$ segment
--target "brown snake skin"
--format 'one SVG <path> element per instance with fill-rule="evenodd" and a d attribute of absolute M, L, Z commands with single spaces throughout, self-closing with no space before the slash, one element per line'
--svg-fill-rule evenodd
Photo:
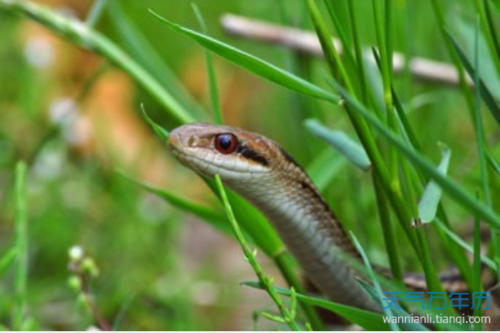
<path fill-rule="evenodd" d="M 248 200 L 264 213 L 275 228 L 308 277 L 322 293 L 334 301 L 364 309 L 380 312 L 380 308 L 361 288 L 355 280 L 356 274 L 341 258 L 341 254 L 346 253 L 355 257 L 359 255 L 331 210 L 303 169 L 277 144 L 271 140 L 260 135 L 232 127 L 198 123 L 180 126 L 171 132 L 168 142 L 168 147 L 179 161 L 189 168 L 202 175 L 212 178 L 215 174 L 219 174 L 224 184 Z M 467 290 L 464 281 L 457 275 L 447 275 L 443 281 L 450 291 Z M 412 289 L 425 290 L 425 279 L 414 274 L 406 277 L 405 281 Z"/>

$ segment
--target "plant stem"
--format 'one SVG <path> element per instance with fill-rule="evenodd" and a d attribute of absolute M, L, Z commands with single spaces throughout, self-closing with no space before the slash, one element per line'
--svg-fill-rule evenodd
<path fill-rule="evenodd" d="M 297 331 L 301 330 L 294 318 L 293 309 L 291 310 L 286 307 L 283 301 L 273 287 L 273 279 L 263 273 L 262 269 L 256 259 L 256 255 L 249 247 L 240 229 L 233 212 L 219 175 L 215 175 L 215 181 L 218 189 L 229 221 L 233 229 L 236 238 L 240 244 L 246 259 L 247 259 L 257 276 L 261 285 L 267 292 L 278 308 L 285 322 L 292 330 Z"/>

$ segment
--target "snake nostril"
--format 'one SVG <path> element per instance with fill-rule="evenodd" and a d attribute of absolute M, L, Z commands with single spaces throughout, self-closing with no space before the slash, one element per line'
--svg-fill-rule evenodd
<path fill-rule="evenodd" d="M 195 145 L 196 141 L 194 137 L 189 137 L 188 142 L 187 140 L 187 144 L 189 147 L 193 147 Z"/>

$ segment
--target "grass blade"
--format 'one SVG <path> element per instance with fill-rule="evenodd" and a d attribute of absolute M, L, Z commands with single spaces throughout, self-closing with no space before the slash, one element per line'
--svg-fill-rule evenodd
<path fill-rule="evenodd" d="M 94 3 L 86 20 L 86 24 L 89 26 L 94 27 L 97 23 L 106 7 L 108 0 L 95 0 Z"/>
<path fill-rule="evenodd" d="M 215 181 L 226 212 L 227 217 L 230 223 L 237 240 L 240 244 L 245 257 L 249 263 L 251 265 L 259 280 L 259 284 L 263 286 L 278 308 L 285 323 L 294 331 L 299 331 L 300 329 L 296 322 L 295 313 L 295 309 L 288 309 L 273 287 L 273 279 L 264 274 L 259 264 L 256 259 L 256 253 L 252 251 L 246 242 L 244 236 L 239 227 L 230 204 L 221 179 L 219 175 L 215 175 Z"/>
<path fill-rule="evenodd" d="M 408 318 L 405 320 L 401 320 L 402 322 L 398 324 L 406 331 L 429 331 L 429 329 L 419 323 L 412 320 L 411 319 L 412 316 L 405 311 L 396 307 L 390 310 L 392 310 L 394 314 L 392 315 L 396 318 Z M 358 280 L 358 282 L 363 288 L 374 300 L 378 299 L 379 295 L 376 289 L 370 285 L 364 282 L 365 281 Z"/>
<path fill-rule="evenodd" d="M 154 122 L 147 114 L 144 108 L 144 104 L 141 104 L 141 108 L 143 115 L 143 116 L 146 121 L 152 128 L 155 133 L 160 139 L 163 143 L 167 142 L 169 136 L 169 132 Z"/>
<path fill-rule="evenodd" d="M 380 181 L 377 175 L 372 175 L 379 217 L 381 224 L 385 247 L 393 279 L 398 283 L 403 283 L 403 270 L 400 263 L 398 247 L 391 219 L 390 212 L 385 195 L 382 187 L 379 183 Z"/>
<path fill-rule="evenodd" d="M 296 295 L 297 299 L 310 305 L 323 308 L 335 313 L 349 321 L 362 327 L 368 330 L 379 330 L 384 331 L 388 330 L 389 326 L 383 322 L 382 315 L 364 310 L 333 302 L 320 298 L 312 297 L 297 293 Z M 262 289 L 262 286 L 257 282 L 249 282 L 247 281 L 240 284 L 258 289 Z M 292 295 L 288 289 L 278 287 L 274 287 L 277 293 L 287 296 Z"/>
<path fill-rule="evenodd" d="M 473 114 L 473 99 L 469 84 L 468 84 L 462 62 L 460 61 L 459 57 L 456 52 L 452 43 L 447 36 L 446 25 L 444 15 L 441 9 L 440 5 L 440 1 L 436 0 L 430 0 L 431 4 L 439 26 L 439 29 L 444 41 L 448 52 L 457 70 L 459 77 L 459 83 L 461 88 L 469 110 L 471 117 Z"/>
<path fill-rule="evenodd" d="M 227 234 L 231 234 L 230 226 L 228 225 L 224 214 L 209 207 L 197 204 L 186 199 L 142 181 L 135 179 L 131 176 L 120 170 L 117 170 L 118 175 L 130 182 L 149 192 L 154 194 L 163 199 L 173 206 L 197 216 L 206 221 L 213 226 Z"/>
<path fill-rule="evenodd" d="M 353 45 L 348 35 L 344 29 L 344 25 L 342 23 L 339 18 L 343 14 L 339 14 L 333 6 L 334 0 L 323 0 L 330 18 L 335 28 L 337 36 L 338 36 L 341 42 L 342 47 L 343 57 L 346 63 L 346 67 L 356 70 L 356 64 L 355 59 L 352 53 L 350 45 Z M 352 33 L 353 38 L 355 38 L 357 34 Z M 348 2 L 349 5 L 352 2 Z"/>
<path fill-rule="evenodd" d="M 338 72 L 339 73 L 341 80 L 348 88 L 350 92 L 354 93 L 353 87 L 347 74 L 346 70 L 334 45 L 330 34 L 314 0 L 307 0 L 308 9 L 318 37 L 320 41 L 328 67 L 333 78 L 336 77 Z"/>
<path fill-rule="evenodd" d="M 500 109 L 497 104 L 493 96 L 486 86 L 483 81 L 479 77 L 479 85 L 480 93 L 491 113 L 500 126 Z M 451 34 L 447 30 L 446 32 L 448 37 L 455 50 L 457 53 L 460 60 L 470 77 L 474 78 L 476 76 L 477 68 L 475 70 L 460 47 Z"/>
<path fill-rule="evenodd" d="M 477 145 L 482 187 L 485 201 L 488 206 L 491 206 L 491 197 L 489 187 L 488 171 L 487 170 L 485 153 L 486 149 L 485 139 L 481 109 L 481 100 L 479 80 L 479 76 L 480 70 L 478 46 L 479 44 L 479 16 L 476 21 L 475 38 L 475 52 L 474 56 L 475 60 L 474 80 L 475 86 L 475 121 L 476 141 Z"/>
<path fill-rule="evenodd" d="M 205 50 L 206 61 L 208 78 L 209 80 L 209 85 L 211 100 L 212 111 L 214 116 L 214 122 L 217 124 L 223 124 L 222 116 L 222 112 L 220 108 L 215 71 L 213 62 L 212 55 L 208 50 Z M 202 32 L 206 35 L 208 35 L 206 25 L 202 15 L 198 7 L 195 3 L 192 3 L 191 6 L 200 25 Z"/>
<path fill-rule="evenodd" d="M 483 123 L 481 111 L 481 98 L 479 80 L 480 67 L 479 60 L 479 30 L 480 28 L 479 15 L 476 20 L 474 39 L 474 76 L 473 76 L 475 87 L 475 105 L 474 105 L 476 141 L 477 145 L 482 188 L 485 201 L 485 205 L 492 206 L 492 201 L 489 186 L 489 180 L 485 151 L 487 150 L 485 142 L 485 136 L 483 130 Z M 495 230 L 491 230 L 491 236 L 490 249 L 494 256 L 497 266 L 497 272 L 500 272 L 500 262 L 498 261 L 499 247 L 499 235 Z M 476 280 L 481 277 L 481 274 L 477 275 L 476 265 L 479 265 L 479 260 L 475 258 L 480 255 L 475 248 L 474 257 L 474 290 L 479 291 L 476 285 L 481 284 Z M 476 224 L 475 227 L 479 229 L 479 217 L 475 215 Z M 498 69 L 498 61 L 495 61 L 495 63 Z M 481 5 L 476 2 L 476 5 L 480 6 Z M 489 38 L 492 35 L 487 34 Z M 488 42 L 492 42 L 490 38 Z M 476 310 L 480 312 L 480 308 Z M 490 43 L 490 47 L 493 48 L 493 47 Z M 492 48 L 490 51 L 494 51 Z"/>
<path fill-rule="evenodd" d="M 494 33 L 494 27 L 490 25 L 490 18 L 487 13 L 487 9 L 485 7 L 488 0 L 475 0 L 474 2 L 475 6 L 477 19 L 476 30 L 476 42 L 479 35 L 479 31 L 482 30 L 483 35 L 486 41 L 488 48 L 488 52 L 492 57 L 493 62 L 497 75 L 500 75 L 500 62 L 497 60 L 500 55 L 498 45 L 498 41 L 493 37 L 496 37 Z M 476 50 L 477 48 L 477 42 L 476 44 Z"/>
<path fill-rule="evenodd" d="M 26 196 L 26 164 L 23 162 L 19 162 L 16 166 L 15 179 L 15 192 L 16 214 L 16 263 L 15 286 L 16 302 L 14 310 L 13 323 L 14 330 L 23 330 L 23 325 L 26 318 L 27 294 L 28 264 L 28 242 L 27 219 Z"/>
<path fill-rule="evenodd" d="M 392 308 L 383 306 L 384 302 L 383 292 L 379 282 L 378 281 L 370 263 L 368 258 L 361 245 L 355 236 L 351 231 L 350 236 L 352 240 L 355 247 L 359 253 L 362 259 L 367 271 L 368 275 L 372 282 L 374 286 L 375 292 L 374 294 L 369 293 L 373 300 L 382 308 L 384 313 L 386 317 L 392 317 Z M 399 329 L 397 324 L 391 322 L 389 324 L 391 331 L 398 331 Z"/>
<path fill-rule="evenodd" d="M 366 102 L 368 101 L 368 96 L 369 92 L 368 87 L 364 61 L 361 44 L 356 22 L 356 17 L 354 8 L 355 2 L 349 0 L 347 3 L 351 25 L 351 28 L 353 39 L 354 48 L 356 57 L 357 65 L 357 71 L 361 89 L 361 96 L 363 101 Z M 348 49 L 348 46 L 344 44 L 344 49 Z"/>
<path fill-rule="evenodd" d="M 499 175 L 500 175 L 500 164 L 491 153 L 492 152 L 487 151 L 486 154 L 486 156 L 488 163 L 493 170 Z"/>
<path fill-rule="evenodd" d="M 369 170 L 371 166 L 369 158 L 361 145 L 350 138 L 342 131 L 334 131 L 323 125 L 316 119 L 310 119 L 305 121 L 305 127 L 313 134 L 329 143 L 343 155 L 352 163 L 359 168 L 365 171 Z"/>
<path fill-rule="evenodd" d="M 17 257 L 17 249 L 16 247 L 12 247 L 1 259 L 0 257 L 0 278 L 10 266 L 10 265 L 14 263 Z"/>
<path fill-rule="evenodd" d="M 419 220 L 423 223 L 428 223 L 434 220 L 436 216 L 437 211 L 441 197 L 442 191 L 440 187 L 434 181 L 430 181 L 426 187 L 423 194 L 418 206 L 418 216 Z M 442 151 L 442 159 L 437 169 L 444 175 L 446 175 L 449 163 L 451 156 L 451 150 L 447 146 L 441 145 Z"/>
<path fill-rule="evenodd" d="M 448 226 L 447 226 L 439 219 L 436 220 L 438 227 L 447 234 L 451 240 L 467 251 L 472 254 L 474 253 L 474 250 L 472 246 L 471 246 L 456 234 L 451 231 Z M 491 269 L 495 271 L 497 271 L 497 269 L 496 265 L 493 260 L 492 260 L 486 256 L 482 255 L 481 256 L 481 261 L 485 264 Z"/>
<path fill-rule="evenodd" d="M 166 19 L 152 10 L 149 10 L 152 14 L 171 29 L 187 36 L 206 48 L 233 63 L 257 75 L 282 86 L 300 93 L 301 93 L 337 104 L 341 101 L 338 97 L 315 85 L 290 73 L 241 50 L 200 33 L 184 27 L 178 24 L 172 22 Z"/>
<path fill-rule="evenodd" d="M 475 215 L 474 222 L 474 241 L 473 245 L 474 247 L 473 260 L 474 284 L 473 288 L 473 292 L 482 292 L 482 285 L 481 276 L 482 278 L 481 269 L 481 240 L 480 219 Z M 482 312 L 481 306 L 474 308 L 474 316 L 480 317 Z M 482 324 L 480 320 L 479 322 L 474 325 L 475 330 L 482 331 Z M 478 199 L 479 201 L 479 194 Z"/>
<path fill-rule="evenodd" d="M 491 0 L 491 1 L 498 12 L 500 12 L 500 0 Z"/>

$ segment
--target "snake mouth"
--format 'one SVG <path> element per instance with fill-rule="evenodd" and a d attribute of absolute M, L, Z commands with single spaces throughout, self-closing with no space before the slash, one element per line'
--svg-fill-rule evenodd
<path fill-rule="evenodd" d="M 213 176 L 222 172 L 229 173 L 233 173 L 235 177 L 242 178 L 256 174 L 265 174 L 270 172 L 270 170 L 263 169 L 253 170 L 233 168 L 227 168 L 213 161 L 199 157 L 194 153 L 189 153 L 184 150 L 174 146 L 171 150 L 175 158 L 183 164 L 197 172 L 206 175 Z M 208 170 L 213 167 L 216 170 L 209 172 Z"/>

